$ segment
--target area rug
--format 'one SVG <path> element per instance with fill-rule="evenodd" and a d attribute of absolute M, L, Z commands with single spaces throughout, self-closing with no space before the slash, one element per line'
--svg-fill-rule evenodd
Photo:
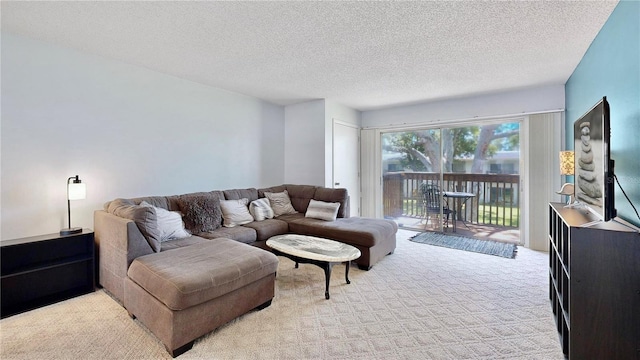
<path fill-rule="evenodd" d="M 480 253 L 514 259 L 517 252 L 517 246 L 513 244 L 457 236 L 433 232 L 424 232 L 418 234 L 410 239 L 411 241 L 419 243 L 432 245 Z"/>

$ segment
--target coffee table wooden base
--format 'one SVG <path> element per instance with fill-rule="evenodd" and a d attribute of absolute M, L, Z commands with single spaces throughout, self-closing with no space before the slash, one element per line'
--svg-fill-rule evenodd
<path fill-rule="evenodd" d="M 312 264 L 317 266 L 323 269 L 325 273 L 325 280 L 326 284 L 325 291 L 325 298 L 330 299 L 329 287 L 332 268 L 335 265 L 343 262 L 333 262 L 314 260 L 304 258 L 284 253 L 275 249 L 272 249 L 273 253 L 279 256 L 283 256 L 288 258 L 295 262 L 295 267 L 298 268 L 298 263 Z M 345 273 L 345 279 L 347 284 L 351 283 L 348 277 L 350 265 L 350 261 L 344 262 L 346 266 Z"/>

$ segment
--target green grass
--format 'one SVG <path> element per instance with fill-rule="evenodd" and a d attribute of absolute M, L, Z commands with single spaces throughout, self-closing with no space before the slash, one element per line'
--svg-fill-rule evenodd
<path fill-rule="evenodd" d="M 488 204 L 479 205 L 478 212 L 478 223 L 482 224 L 511 227 L 519 227 L 520 223 L 520 218 L 519 209 L 515 207 L 507 207 Z M 408 215 L 419 216 L 423 215 L 421 201 L 417 201 L 416 199 L 405 199 L 403 202 L 403 213 Z"/>
<path fill-rule="evenodd" d="M 482 223 L 486 223 L 510 227 L 518 227 L 520 223 L 520 219 L 519 208 L 511 207 L 505 207 L 485 204 L 479 206 L 478 222 Z"/>

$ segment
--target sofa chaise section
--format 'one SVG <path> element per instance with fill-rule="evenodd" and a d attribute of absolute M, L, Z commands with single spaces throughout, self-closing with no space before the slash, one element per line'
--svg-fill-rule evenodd
<path fill-rule="evenodd" d="M 277 257 L 271 253 L 230 239 L 221 238 L 169 251 L 143 256 L 134 260 L 128 270 L 125 281 L 124 306 L 132 317 L 136 317 L 153 333 L 157 336 L 174 357 L 191 348 L 195 339 L 211 331 L 237 317 L 253 309 L 261 309 L 269 305 L 274 295 L 274 285 L 278 262 Z"/>
<path fill-rule="evenodd" d="M 330 222 L 305 217 L 293 220 L 289 223 L 290 232 L 303 235 L 307 235 L 330 239 L 349 244 L 358 248 L 361 252 L 361 257 L 356 260 L 358 267 L 363 270 L 369 270 L 376 263 L 389 254 L 394 252 L 396 245 L 396 235 L 398 227 L 395 222 L 390 220 L 363 218 L 358 217 L 338 219 Z"/>

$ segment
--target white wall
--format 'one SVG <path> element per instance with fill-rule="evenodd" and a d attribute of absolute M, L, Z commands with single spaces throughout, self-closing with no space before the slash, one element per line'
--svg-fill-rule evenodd
<path fill-rule="evenodd" d="M 354 125 L 358 128 L 361 128 L 361 112 L 357 110 L 353 109 L 331 100 L 326 100 L 325 105 L 325 182 L 324 186 L 329 187 L 334 187 L 333 182 L 333 121 L 336 120 Z M 353 196 L 360 195 L 358 194 L 350 194 Z"/>
<path fill-rule="evenodd" d="M 356 126 L 361 128 L 361 112 L 331 100 L 325 100 L 326 119 L 331 125 L 333 118 Z"/>
<path fill-rule="evenodd" d="M 506 117 L 535 113 L 564 111 L 564 85 L 553 85 L 541 87 L 510 91 L 501 93 L 433 102 L 362 112 L 362 127 L 367 128 L 373 128 L 430 123 L 436 123 L 441 121 L 466 120 L 477 118 Z"/>
<path fill-rule="evenodd" d="M 285 106 L 285 182 L 289 183 L 333 187 L 333 119 L 360 126 L 360 112 L 330 100 L 320 99 L 292 105 Z"/>
<path fill-rule="evenodd" d="M 287 106 L 285 110 L 284 167 L 284 177 L 285 183 L 324 186 L 326 173 L 325 168 L 326 131 L 325 116 L 325 100 L 315 100 Z"/>
<path fill-rule="evenodd" d="M 12 35 L 2 32 L 1 208 L 2 240 L 55 232 L 66 226 L 66 179 L 77 174 L 87 185 L 87 199 L 72 202 L 72 226 L 93 227 L 93 210 L 102 208 L 104 202 L 119 197 L 178 194 L 196 191 L 277 185 L 284 183 L 284 108 L 253 98 L 158 73 L 145 69 Z"/>

